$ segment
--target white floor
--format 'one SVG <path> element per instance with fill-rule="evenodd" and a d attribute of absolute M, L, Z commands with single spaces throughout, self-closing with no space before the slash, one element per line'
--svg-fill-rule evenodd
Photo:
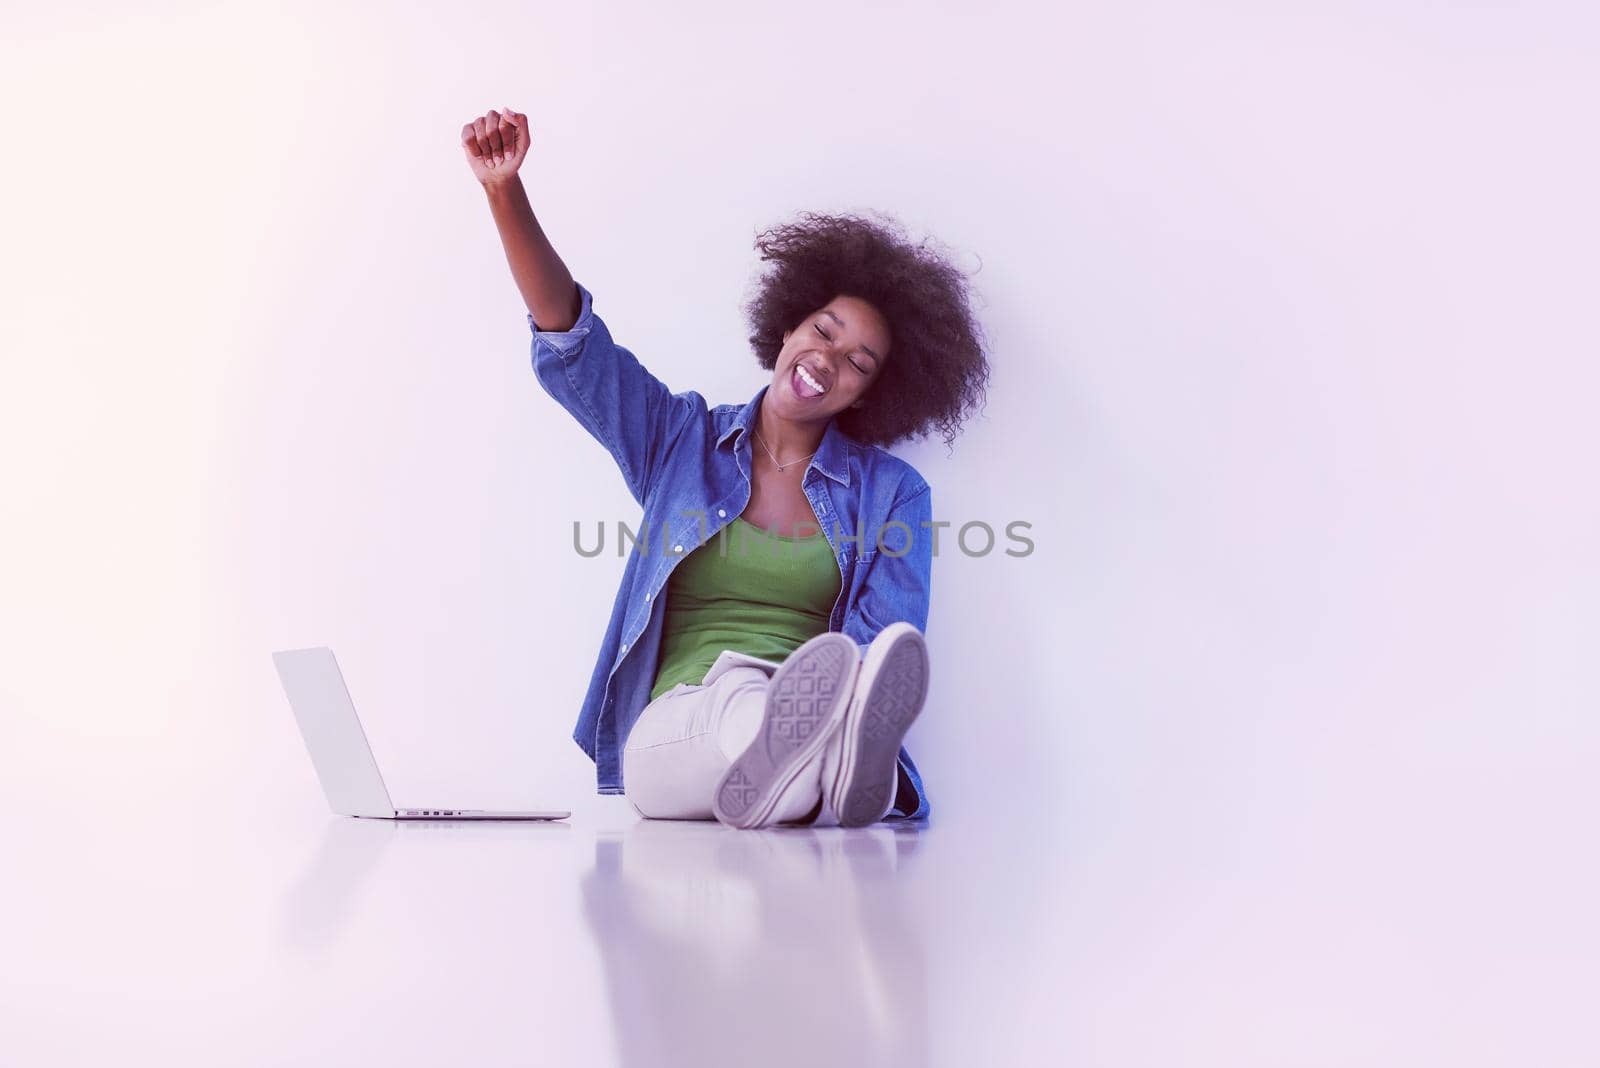
<path fill-rule="evenodd" d="M 1071 844 L 1041 821 L 955 811 L 930 826 L 736 832 L 717 825 L 639 821 L 622 798 L 580 798 L 571 822 L 545 825 L 400 824 L 323 816 L 296 805 L 280 816 L 129 811 L 99 815 L 45 806 L 9 820 L 0 1064 L 23 1066 L 107 1064 L 836 1065 L 918 1064 L 1267 1065 L 1593 1064 L 1593 916 L 1572 885 L 1541 885 L 1516 864 L 1503 828 L 1485 827 L 1485 851 L 1464 869 L 1451 839 L 1298 837 L 1294 829 L 1215 825 L 1205 834 L 1170 809 L 1164 831 L 1144 812 Z"/>

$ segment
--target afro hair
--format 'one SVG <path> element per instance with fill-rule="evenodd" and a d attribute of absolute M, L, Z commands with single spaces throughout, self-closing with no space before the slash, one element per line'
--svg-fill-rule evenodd
<path fill-rule="evenodd" d="M 868 302 L 886 319 L 892 343 L 884 369 L 857 407 L 836 414 L 839 429 L 863 444 L 886 446 L 938 430 L 948 447 L 959 433 L 965 417 L 982 402 L 990 373 L 982 331 L 970 310 L 966 276 L 931 247 L 931 239 L 916 245 L 907 240 L 897 222 L 875 211 L 876 222 L 851 214 L 799 213 L 797 221 L 776 225 L 758 234 L 754 245 L 769 265 L 745 311 L 759 365 L 771 371 L 783 346 L 783 335 L 837 296 L 848 295 Z"/>

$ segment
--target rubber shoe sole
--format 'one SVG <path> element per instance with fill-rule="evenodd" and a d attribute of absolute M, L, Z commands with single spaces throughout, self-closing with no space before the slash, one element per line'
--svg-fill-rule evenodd
<path fill-rule="evenodd" d="M 869 646 L 860 668 L 854 695 L 840 730 L 839 765 L 831 786 L 830 803 L 842 827 L 863 827 L 881 820 L 891 810 L 898 781 L 898 753 L 904 738 L 926 701 L 931 667 L 923 634 L 909 623 L 897 622 L 884 628 Z"/>
<path fill-rule="evenodd" d="M 857 643 L 840 632 L 828 632 L 811 638 L 789 655 L 772 675 L 767 689 L 765 714 L 758 735 L 729 768 L 717 786 L 712 811 L 720 822 L 743 830 L 764 825 L 784 791 L 838 729 L 848 708 L 859 664 Z"/>

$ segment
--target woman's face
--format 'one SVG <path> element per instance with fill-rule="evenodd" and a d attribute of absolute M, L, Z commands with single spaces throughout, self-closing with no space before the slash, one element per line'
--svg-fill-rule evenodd
<path fill-rule="evenodd" d="M 782 417 L 804 421 L 824 421 L 858 402 L 881 374 L 890 349 L 889 326 L 872 305 L 858 298 L 840 295 L 787 332 L 776 361 L 769 397 Z"/>

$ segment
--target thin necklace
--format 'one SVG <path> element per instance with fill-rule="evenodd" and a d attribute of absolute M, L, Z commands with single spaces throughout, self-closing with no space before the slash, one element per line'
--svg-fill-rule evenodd
<path fill-rule="evenodd" d="M 787 464 L 780 463 L 760 435 L 753 427 L 751 428 L 758 440 L 771 458 L 777 469 L 781 472 L 787 467 L 793 466 L 815 455 L 815 451 L 807 456 L 791 461 Z"/>

